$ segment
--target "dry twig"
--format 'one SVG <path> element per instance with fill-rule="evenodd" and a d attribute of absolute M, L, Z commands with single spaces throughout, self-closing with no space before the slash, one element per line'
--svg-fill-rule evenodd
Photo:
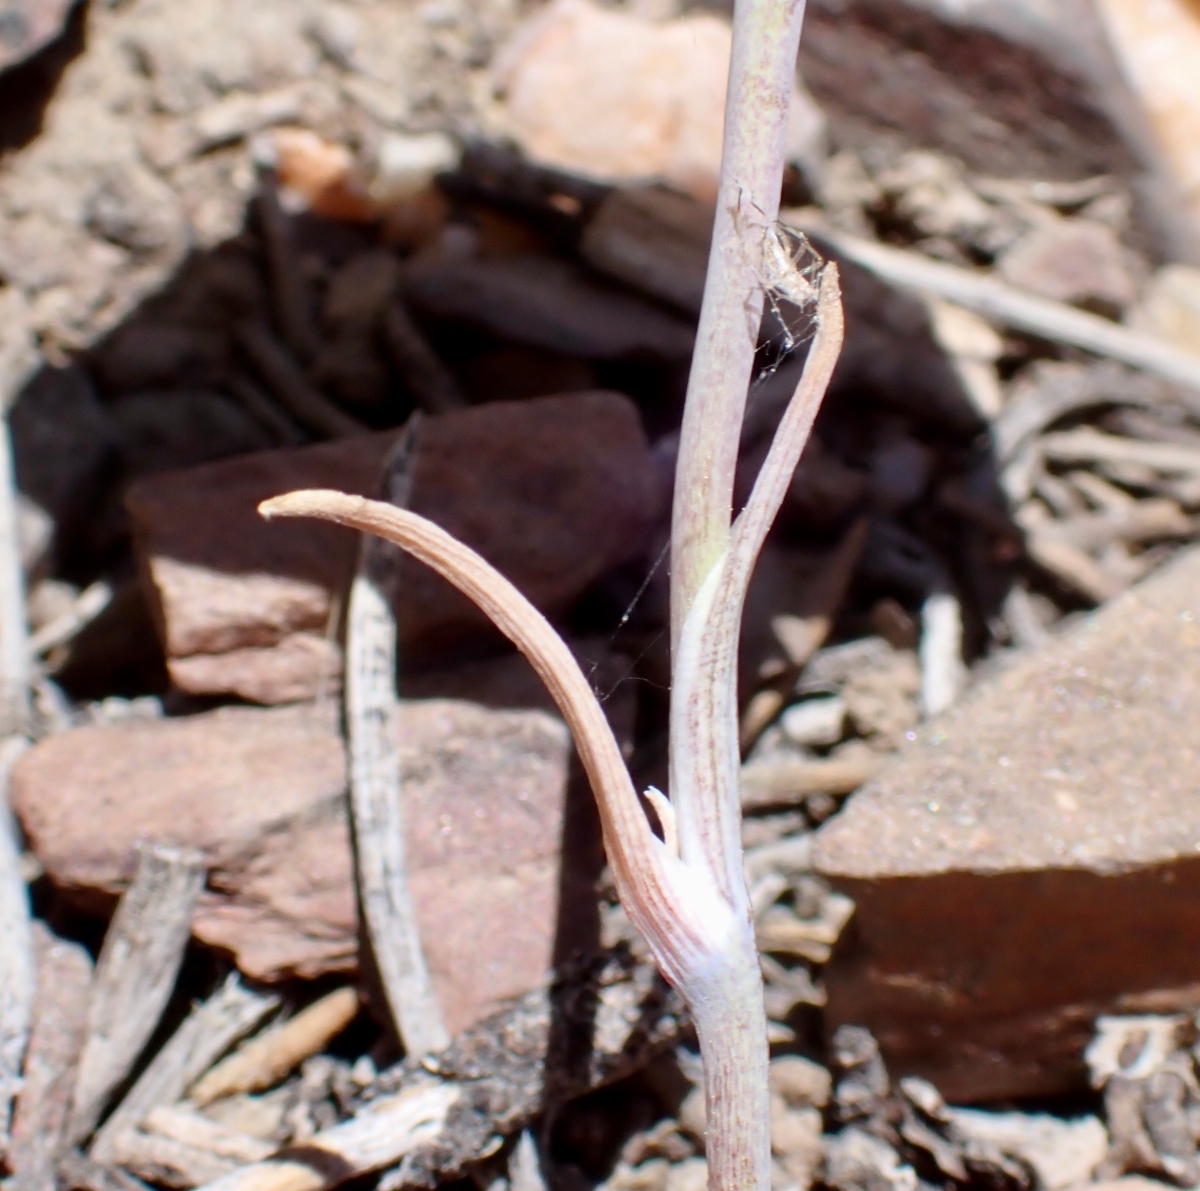
<path fill-rule="evenodd" d="M 743 767 L 741 773 L 742 805 L 745 810 L 801 804 L 810 795 L 820 793 L 839 795 L 851 793 L 877 773 L 882 763 L 882 758 L 864 747 L 825 759 L 813 760 L 775 760 L 752 763 Z"/>
<path fill-rule="evenodd" d="M 9 1164 L 14 1173 L 8 1191 L 43 1191 L 52 1184 L 62 1147 L 78 1062 L 84 1042 L 92 977 L 92 961 L 83 947 L 55 937 L 41 922 L 33 923 L 39 994 L 34 1007 L 34 1016 L 13 1126 Z"/>
<path fill-rule="evenodd" d="M 345 987 L 328 994 L 287 1021 L 271 1027 L 247 1042 L 211 1070 L 190 1089 L 189 1099 L 202 1105 L 235 1093 L 258 1090 L 273 1086 L 308 1057 L 319 1052 L 352 1021 L 359 1008 L 359 997 L 353 988 Z"/>
<path fill-rule="evenodd" d="M 966 307 L 998 323 L 1048 341 L 1060 343 L 1112 359 L 1156 376 L 1189 392 L 1192 408 L 1200 408 L 1200 358 L 1151 336 L 1065 304 L 1026 293 L 986 275 L 932 260 L 916 252 L 895 248 L 833 230 L 810 211 L 785 212 L 783 219 L 833 250 L 834 254 L 857 264 L 896 286 L 931 294 Z"/>
<path fill-rule="evenodd" d="M 499 1148 L 504 1138 L 525 1127 L 536 1116 L 565 1101 L 626 1076 L 677 1038 L 682 1027 L 680 1002 L 659 980 L 653 966 L 615 953 L 566 973 L 558 985 L 527 994 L 461 1035 L 435 1059 L 411 1058 L 379 1077 L 371 1101 L 356 1117 L 221 1180 L 204 1191 L 323 1191 L 360 1174 L 391 1167 L 380 1187 L 433 1186 Z"/>
<path fill-rule="evenodd" d="M 202 855 L 182 848 L 153 845 L 142 847 L 133 881 L 123 896 L 107 931 L 97 964 L 94 990 L 88 1018 L 88 1034 L 75 1087 L 68 1133 L 74 1142 L 91 1132 L 114 1088 L 125 1078 L 153 1032 L 172 991 L 190 932 L 193 910 L 206 874 Z"/>
<path fill-rule="evenodd" d="M 154 1058 L 98 1132 L 90 1150 L 92 1156 L 103 1163 L 114 1159 L 114 1142 L 126 1130 L 137 1128 L 156 1106 L 175 1103 L 200 1078 L 225 1051 L 280 1004 L 276 995 L 258 993 L 243 986 L 235 975 L 231 975 L 219 989 L 202 1004 L 195 1008 Z"/>
<path fill-rule="evenodd" d="M 350 770 L 350 796 L 360 901 L 374 956 L 398 1033 L 409 1054 L 442 1050 L 450 1041 L 426 964 L 408 882 L 399 759 L 396 744 L 398 701 L 396 691 L 397 630 L 393 608 L 398 551 L 389 544 L 366 534 L 362 541 L 359 568 L 350 593 L 346 653 L 346 721 Z M 384 497 L 396 506 L 407 506 L 420 421 L 415 416 L 384 467 Z"/>

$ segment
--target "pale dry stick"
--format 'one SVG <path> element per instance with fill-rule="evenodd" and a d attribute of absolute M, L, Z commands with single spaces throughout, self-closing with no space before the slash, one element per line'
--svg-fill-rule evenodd
<path fill-rule="evenodd" d="M 393 589 L 399 555 L 393 546 L 366 535 L 361 542 L 359 567 L 351 588 L 347 621 L 345 697 L 350 779 L 350 797 L 359 897 L 374 956 L 397 1031 L 408 1054 L 442 1050 L 450 1041 L 424 955 L 407 875 L 405 834 L 397 737 L 399 702 L 396 690 L 397 638 Z M 415 415 L 384 466 L 384 496 L 400 508 L 408 503 L 419 425 Z"/>
<path fill-rule="evenodd" d="M 547 1191 L 547 1184 L 543 1174 L 537 1145 L 530 1131 L 526 1128 L 521 1134 L 509 1160 L 508 1169 L 508 1181 L 510 1191 Z"/>
<path fill-rule="evenodd" d="M 183 1104 L 159 1105 L 149 1112 L 141 1125 L 146 1133 L 167 1137 L 238 1163 L 249 1163 L 261 1161 L 270 1156 L 276 1147 L 260 1138 L 218 1123 Z"/>
<path fill-rule="evenodd" d="M 238 343 L 252 364 L 288 411 L 309 428 L 331 439 L 347 437 L 366 432 L 365 425 L 344 412 L 313 385 L 287 350 L 264 325 L 254 322 L 245 322 L 239 325 L 236 332 Z"/>
<path fill-rule="evenodd" d="M 142 846 L 133 881 L 122 897 L 105 936 L 97 964 L 94 990 L 88 1018 L 88 1034 L 74 1092 L 68 1135 L 76 1142 L 92 1131 L 113 1090 L 125 1078 L 154 1031 L 174 987 L 191 928 L 193 910 L 206 876 L 203 855 L 190 849 L 161 845 Z"/>
<path fill-rule="evenodd" d="M 8 785 L 12 766 L 27 744 L 22 736 L 12 736 L 0 741 L 0 1159 L 9 1145 L 13 1103 L 21 1085 L 21 1071 L 33 1018 L 36 981 L 28 892 L 22 868 L 15 825 L 8 803 Z"/>
<path fill-rule="evenodd" d="M 57 1180 L 59 1191 L 148 1191 L 147 1185 L 118 1168 L 105 1166 L 74 1148 L 70 1148 L 59 1162 Z"/>
<path fill-rule="evenodd" d="M 851 793 L 875 775 L 882 766 L 882 758 L 868 750 L 854 750 L 850 755 L 808 760 L 763 761 L 745 766 L 741 771 L 742 807 L 749 811 L 770 807 L 801 805 L 808 796 L 820 793 L 838 795 Z"/>
<path fill-rule="evenodd" d="M 308 1171 L 295 1168 L 303 1164 L 307 1145 L 279 1170 L 284 1155 L 239 1171 L 233 1191 L 277 1191 L 279 1179 L 315 1190 L 314 1170 L 323 1189 L 368 1172 L 352 1164 L 367 1159 L 387 1169 L 380 1187 L 429 1186 L 460 1174 L 546 1111 L 548 1104 L 558 1104 L 630 1075 L 677 1039 L 684 1028 L 679 1000 L 661 987 L 651 964 L 632 960 L 628 955 L 611 955 L 599 962 L 590 960 L 560 972 L 561 983 L 526 994 L 464 1032 L 431 1064 L 427 1057 L 411 1057 L 380 1075 L 368 1094 L 383 1112 L 398 1093 L 430 1084 L 430 1067 L 435 1067 L 453 1107 L 439 1130 L 416 1145 L 407 1132 L 390 1133 L 393 1155 L 351 1147 L 338 1132 L 324 1131 L 310 1142 L 318 1147 Z M 587 1062 L 549 1070 L 552 1040 L 564 1026 L 592 1040 Z"/>
<path fill-rule="evenodd" d="M 40 657 L 72 640 L 108 606 L 113 596 L 112 586 L 102 579 L 90 585 L 75 598 L 70 608 L 62 614 L 45 624 L 29 637 L 28 648 L 31 657 Z"/>
<path fill-rule="evenodd" d="M 382 325 L 384 344 L 404 384 L 420 409 L 429 414 L 439 414 L 466 407 L 468 403 L 451 375 L 414 323 L 402 299 L 396 298 L 391 301 L 384 311 Z"/>
<path fill-rule="evenodd" d="M 284 1150 L 264 1161 L 240 1168 L 205 1187 L 204 1191 L 321 1191 L 355 1175 L 369 1173 L 394 1164 L 413 1151 L 435 1142 L 446 1125 L 448 1116 L 464 1094 L 460 1084 L 429 1081 L 368 1104 L 353 1119 L 319 1132 L 293 1151 Z"/>
<path fill-rule="evenodd" d="M 0 738 L 28 732 L 30 712 L 29 691 L 31 677 L 25 604 L 25 587 L 19 543 L 18 512 L 11 438 L 6 416 L 0 416 Z M 0 1107 L 0 1137 L 5 1133 L 6 1117 Z"/>
<path fill-rule="evenodd" d="M 7 1191 L 43 1191 L 52 1185 L 62 1146 L 77 1066 L 86 1035 L 86 1020 L 92 980 L 92 961 L 85 948 L 54 936 L 42 923 L 34 921 L 33 928 L 39 995 L 34 1006 L 34 1017 L 13 1124 L 9 1164 L 14 1174 Z"/>
<path fill-rule="evenodd" d="M 188 1098 L 196 1104 L 204 1105 L 225 1096 L 272 1087 L 305 1059 L 319 1052 L 351 1022 L 359 1009 L 358 993 L 352 988 L 345 987 L 328 994 L 286 1021 L 270 1027 L 245 1043 L 236 1051 L 214 1067 L 189 1090 Z"/>
<path fill-rule="evenodd" d="M 948 591 L 937 591 L 926 597 L 921 608 L 921 634 L 918 653 L 921 673 L 921 704 L 924 715 L 931 717 L 940 714 L 953 705 L 966 682 L 966 668 L 962 658 L 962 609 L 957 597 Z"/>
<path fill-rule="evenodd" d="M 116 1140 L 112 1163 L 138 1178 L 156 1185 L 184 1189 L 214 1183 L 239 1169 L 238 1162 L 168 1136 L 135 1129 L 124 1131 Z"/>
<path fill-rule="evenodd" d="M 1046 434 L 1037 443 L 1043 458 L 1063 464 L 1126 463 L 1140 465 L 1165 473 L 1187 475 L 1200 474 L 1200 449 L 1181 444 L 1136 440 L 1108 434 L 1090 427 L 1080 427 L 1071 430 Z"/>
<path fill-rule="evenodd" d="M 1134 502 L 1122 509 L 1080 514 L 1052 523 L 1047 529 L 1078 548 L 1097 552 L 1115 541 L 1136 545 L 1173 538 L 1187 538 L 1195 532 L 1196 527 L 1193 519 L 1184 514 L 1177 502 L 1159 497 Z"/>
<path fill-rule="evenodd" d="M 20 1074 L 32 1020 L 36 978 L 31 932 L 28 893 L 22 871 L 16 828 L 8 803 L 8 780 L 12 765 L 25 746 L 24 734 L 29 730 L 31 669 L 25 614 L 24 578 L 21 566 L 18 533 L 18 512 L 11 441 L 7 417 L 0 413 L 0 1161 L 8 1148 L 14 1098 L 20 1086 Z"/>
<path fill-rule="evenodd" d="M 193 1010 L 156 1055 L 99 1130 L 90 1148 L 91 1155 L 101 1162 L 113 1160 L 115 1139 L 126 1130 L 137 1128 L 150 1111 L 159 1105 L 175 1103 L 234 1044 L 280 1005 L 278 995 L 261 993 L 245 988 L 234 973 L 204 1002 Z"/>
<path fill-rule="evenodd" d="M 1051 342 L 1062 343 L 1152 374 L 1187 391 L 1191 409 L 1200 409 L 1200 358 L 1154 337 L 1059 302 L 1030 294 L 982 274 L 929 259 L 917 253 L 887 246 L 834 230 L 808 210 L 783 212 L 784 221 L 828 245 L 838 255 L 857 264 L 894 285 L 934 295 L 973 310 L 994 322 Z"/>

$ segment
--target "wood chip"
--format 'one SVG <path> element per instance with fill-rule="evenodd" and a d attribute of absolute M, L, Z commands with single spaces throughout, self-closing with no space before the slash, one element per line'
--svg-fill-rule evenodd
<path fill-rule="evenodd" d="M 1080 427 L 1069 431 L 1047 434 L 1040 440 L 1039 447 L 1044 458 L 1055 463 L 1073 465 L 1105 462 L 1140 465 L 1162 473 L 1182 475 L 1200 474 L 1200 449 L 1180 444 L 1147 442 L 1110 435 L 1089 427 Z"/>
<path fill-rule="evenodd" d="M 459 1103 L 463 1090 L 456 1084 L 430 1081 L 372 1103 L 351 1120 L 318 1133 L 299 1146 L 281 1151 L 272 1158 L 241 1168 L 210 1184 L 207 1191 L 322 1191 L 350 1177 L 372 1172 L 393 1164 L 421 1146 L 434 1143 L 446 1125 L 451 1110 Z"/>
<path fill-rule="evenodd" d="M 860 748 L 845 748 L 838 754 L 825 759 L 770 760 L 744 766 L 741 772 L 742 806 L 744 811 L 770 806 L 798 805 L 811 794 L 822 793 L 841 795 L 851 793 L 875 775 L 880 769 L 883 759 L 864 745 Z"/>
<path fill-rule="evenodd" d="M 148 1191 L 147 1185 L 116 1167 L 105 1166 L 72 1147 L 63 1157 L 58 1166 L 59 1191 Z"/>
<path fill-rule="evenodd" d="M 151 1134 L 138 1130 L 125 1130 L 115 1141 L 114 1161 L 136 1176 L 156 1185 L 185 1189 L 214 1183 L 237 1172 L 239 1165 L 236 1161 L 221 1157 L 208 1151 L 160 1134 Z"/>
<path fill-rule="evenodd" d="M 77 1141 L 91 1131 L 113 1090 L 127 1075 L 154 1031 L 173 989 L 191 929 L 192 913 L 206 875 L 203 855 L 193 850 L 162 845 L 142 846 L 133 881 L 121 900 L 106 934 L 97 964 L 94 989 L 88 1020 L 88 1034 L 75 1087 L 68 1134 Z"/>
<path fill-rule="evenodd" d="M 10 1191 L 44 1191 L 53 1184 L 54 1173 L 60 1159 L 77 1066 L 86 1037 L 88 1008 L 92 982 L 92 960 L 84 948 L 56 937 L 40 922 L 33 922 L 33 935 L 39 994 L 35 1002 L 33 1021 L 13 1125 L 9 1164 L 14 1176 L 7 1186 Z"/>
<path fill-rule="evenodd" d="M 677 1038 L 683 1026 L 682 1003 L 664 986 L 653 965 L 612 954 L 569 964 L 558 986 L 526 995 L 463 1034 L 434 1060 L 411 1058 L 378 1078 L 374 1098 L 351 1120 L 318 1133 L 304 1143 L 227 1177 L 206 1191 L 323 1191 L 362 1173 L 392 1167 L 378 1186 L 431 1185 L 457 1175 L 545 1111 L 629 1074 Z M 547 1063 L 552 1034 L 568 1043 L 549 1069 Z"/>
<path fill-rule="evenodd" d="M 353 988 L 345 987 L 328 994 L 285 1022 L 272 1026 L 246 1043 L 210 1071 L 190 1089 L 189 1099 L 202 1106 L 225 1096 L 272 1087 L 310 1056 L 319 1052 L 352 1021 L 359 1008 L 358 994 Z"/>
<path fill-rule="evenodd" d="M 97 1160 L 107 1162 L 113 1160 L 115 1139 L 126 1130 L 137 1128 L 156 1106 L 173 1103 L 236 1042 L 280 1004 L 278 996 L 255 992 L 242 985 L 236 974 L 232 974 L 219 989 L 202 1004 L 196 1007 L 157 1054 L 98 1132 L 89 1152 Z"/>
<path fill-rule="evenodd" d="M 151 1110 L 142 1123 L 144 1133 L 160 1135 L 239 1163 L 249 1163 L 263 1160 L 271 1154 L 275 1148 L 271 1143 L 219 1123 L 186 1106 L 177 1104 L 159 1106 Z"/>

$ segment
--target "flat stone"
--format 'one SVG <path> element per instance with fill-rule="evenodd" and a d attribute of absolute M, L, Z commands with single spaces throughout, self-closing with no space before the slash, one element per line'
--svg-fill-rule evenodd
<path fill-rule="evenodd" d="M 334 705 L 265 709 L 230 707 L 196 716 L 87 726 L 45 738 L 22 756 L 12 778 L 11 801 L 36 855 L 57 885 L 98 909 L 122 891 L 134 872 L 138 839 L 161 840 L 202 849 L 211 866 L 227 866 L 269 832 L 342 797 L 345 773 Z"/>
<path fill-rule="evenodd" d="M 190 717 L 92 726 L 49 737 L 23 755 L 12 780 L 13 807 L 50 878 L 74 901 L 94 911 L 106 910 L 131 878 L 139 840 L 167 840 L 202 848 L 210 870 L 192 925 L 196 939 L 230 954 L 245 975 L 268 982 L 358 969 L 359 939 L 353 864 L 345 798 L 345 759 L 334 703 L 268 708 L 227 708 Z M 411 680 L 398 719 L 410 884 L 426 955 L 450 1030 L 456 1031 L 488 1014 L 498 1002 L 540 986 L 556 957 L 588 942 L 588 915 L 596 916 L 594 885 L 602 865 L 594 806 L 572 756 L 568 732 L 525 659 L 509 655 Z M 633 709 L 631 688 L 619 684 L 626 671 L 596 642 L 575 646 L 601 690 L 619 689 L 606 706 L 620 736 L 628 738 Z"/>
<path fill-rule="evenodd" d="M 569 262 L 541 257 L 478 259 L 433 256 L 414 263 L 405 271 L 405 293 L 415 306 L 437 317 L 474 323 L 511 342 L 593 359 L 606 360 L 640 356 L 677 361 L 688 358 L 695 338 L 691 325 L 630 292 L 592 280 Z"/>
<path fill-rule="evenodd" d="M 1200 551 L 1191 550 L 1066 633 L 983 683 L 951 712 L 919 731 L 916 741 L 815 835 L 814 867 L 858 904 L 851 928 L 826 971 L 830 1027 L 853 1022 L 872 1029 L 893 1071 L 930 1078 L 948 1099 L 968 1102 L 1065 1091 L 1087 1086 L 1082 1054 L 1099 1013 L 1171 1012 L 1200 1006 L 1200 797 Z"/>
<path fill-rule="evenodd" d="M 1058 301 L 1091 307 L 1105 313 L 1122 313 L 1136 298 L 1137 285 L 1129 264 L 1129 255 L 1112 229 L 1106 225 L 1085 219 L 1067 219 L 1036 228 L 1000 256 L 997 265 L 1000 276 L 1014 286 Z"/>
<path fill-rule="evenodd" d="M 330 630 L 334 609 L 355 563 L 357 537 L 341 528 L 312 521 L 263 521 L 255 511 L 261 499 L 299 488 L 328 488 L 375 496 L 382 463 L 398 432 L 389 431 L 305 448 L 262 452 L 138 481 L 127 496 L 144 583 L 156 613 L 172 679 L 181 689 L 198 694 L 230 694 L 268 704 L 313 697 L 338 679 L 341 659 Z M 594 390 L 521 402 L 488 404 L 425 421 L 416 463 L 412 507 L 484 555 L 550 617 L 564 613 L 592 581 L 643 552 L 658 506 L 649 454 L 636 408 L 621 394 Z M 427 660 L 471 638 L 490 639 L 495 633 L 472 604 L 429 570 L 407 558 L 400 566 L 399 639 L 406 661 Z"/>
<path fill-rule="evenodd" d="M 659 23 L 582 0 L 555 0 L 525 23 L 498 56 L 492 71 L 493 88 L 502 101 L 497 116 L 502 129 L 534 160 L 605 181 L 659 180 L 702 199 L 715 200 L 720 162 L 731 37 L 729 22 L 709 14 L 692 14 Z M 812 161 L 819 154 L 824 122 L 813 102 L 797 88 L 792 98 L 788 148 L 791 159 Z"/>

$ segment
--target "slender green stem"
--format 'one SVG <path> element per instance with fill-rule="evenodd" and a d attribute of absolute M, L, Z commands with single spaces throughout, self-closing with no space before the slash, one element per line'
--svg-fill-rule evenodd
<path fill-rule="evenodd" d="M 787 122 L 805 0 L 735 0 L 733 39 L 720 184 L 706 284 L 681 433 L 673 509 L 671 619 L 673 655 L 670 793 L 676 817 L 681 860 L 731 909 L 730 925 L 711 962 L 689 973 L 683 990 L 694 1015 L 704 1065 L 708 1128 L 706 1145 L 710 1191 L 769 1191 L 771 1171 L 766 1019 L 751 910 L 741 868 L 736 746 L 736 642 L 749 566 L 738 565 L 739 544 L 731 533 L 733 487 L 740 433 L 764 303 L 764 254 L 774 234 L 784 164 Z"/>
<path fill-rule="evenodd" d="M 674 501 L 672 551 L 672 640 L 676 645 L 685 617 L 708 573 L 727 544 L 738 443 L 763 306 L 761 256 L 765 237 L 777 219 L 786 147 L 787 122 L 805 0 L 736 0 L 721 176 L 707 277 L 682 426 Z"/>

